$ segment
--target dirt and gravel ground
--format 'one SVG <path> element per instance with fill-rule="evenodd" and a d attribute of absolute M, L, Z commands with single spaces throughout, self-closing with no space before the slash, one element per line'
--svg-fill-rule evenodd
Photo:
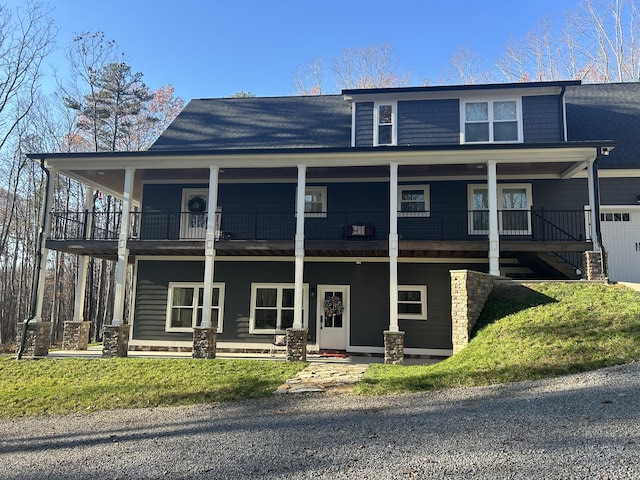
<path fill-rule="evenodd" d="M 58 417 L 0 420 L 0 479 L 188 479 L 199 478 L 222 479 L 406 479 L 413 478 L 640 479 L 640 362 L 634 364 L 541 381 L 409 395 L 367 398 L 321 393 L 277 395 L 270 399 L 224 404 L 104 412 Z"/>

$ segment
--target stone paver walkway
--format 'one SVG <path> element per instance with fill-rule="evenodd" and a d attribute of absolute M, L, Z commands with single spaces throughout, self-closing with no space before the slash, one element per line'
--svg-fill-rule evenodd
<path fill-rule="evenodd" d="M 295 377 L 288 380 L 274 391 L 274 394 L 307 393 L 315 392 L 338 393 L 345 393 L 349 391 L 353 388 L 354 384 L 361 380 L 362 377 L 369 365 L 365 364 L 321 363 L 314 362 L 309 364 L 306 368 L 297 373 Z"/>

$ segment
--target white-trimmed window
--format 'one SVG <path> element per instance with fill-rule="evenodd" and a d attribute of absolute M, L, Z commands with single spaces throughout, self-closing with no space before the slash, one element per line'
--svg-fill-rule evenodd
<path fill-rule="evenodd" d="M 424 285 L 398 285 L 398 319 L 406 319 L 427 320 L 427 287 Z"/>
<path fill-rule="evenodd" d="M 396 117 L 397 103 L 395 102 L 376 102 L 374 105 L 374 127 L 373 142 L 374 146 L 392 145 L 396 145 L 397 127 Z"/>
<path fill-rule="evenodd" d="M 497 186 L 499 233 L 505 235 L 531 235 L 531 215 L 532 195 L 531 184 L 503 184 Z M 488 189 L 486 185 L 468 185 L 469 230 L 469 234 L 488 234 L 489 224 Z"/>
<path fill-rule="evenodd" d="M 425 217 L 430 215 L 430 200 L 429 185 L 398 185 L 398 217 Z"/>
<path fill-rule="evenodd" d="M 326 217 L 327 207 L 327 186 L 305 186 L 305 217 Z"/>
<path fill-rule="evenodd" d="M 461 112 L 462 122 L 463 143 L 510 143 L 522 141 L 522 128 L 520 99 L 502 99 L 501 100 L 485 101 L 476 100 L 463 102 Z"/>
<path fill-rule="evenodd" d="M 203 301 L 203 296 L 204 292 L 203 283 L 172 282 L 169 284 L 166 321 L 166 332 L 189 332 L 193 331 L 193 327 L 200 326 L 202 321 Z M 213 283 L 212 299 L 211 326 L 217 326 L 218 333 L 222 333 L 223 323 L 225 288 L 223 283 Z"/>
<path fill-rule="evenodd" d="M 257 333 L 272 334 L 281 332 L 293 326 L 294 312 L 294 300 L 295 284 L 269 284 L 253 283 L 251 291 L 251 305 L 249 333 Z M 308 284 L 303 284 L 303 325 L 307 325 L 308 311 Z"/>

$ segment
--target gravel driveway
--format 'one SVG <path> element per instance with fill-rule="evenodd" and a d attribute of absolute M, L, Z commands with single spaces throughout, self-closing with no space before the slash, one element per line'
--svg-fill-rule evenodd
<path fill-rule="evenodd" d="M 103 412 L 85 415 L 0 421 L 0 479 L 135 479 L 158 478 L 181 479 L 253 479 L 257 478 L 326 479 L 403 479 L 417 478 L 640 479 L 640 362 L 625 366 L 541 381 L 390 397 L 366 398 L 324 394 L 287 395 L 265 400 L 225 404 Z"/>

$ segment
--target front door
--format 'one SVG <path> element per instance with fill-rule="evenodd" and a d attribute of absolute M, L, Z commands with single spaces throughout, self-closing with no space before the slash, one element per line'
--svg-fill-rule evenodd
<path fill-rule="evenodd" d="M 318 303 L 317 308 L 318 329 L 319 349 L 346 350 L 348 343 L 349 315 L 349 286 L 338 286 L 318 285 L 317 292 Z"/>

